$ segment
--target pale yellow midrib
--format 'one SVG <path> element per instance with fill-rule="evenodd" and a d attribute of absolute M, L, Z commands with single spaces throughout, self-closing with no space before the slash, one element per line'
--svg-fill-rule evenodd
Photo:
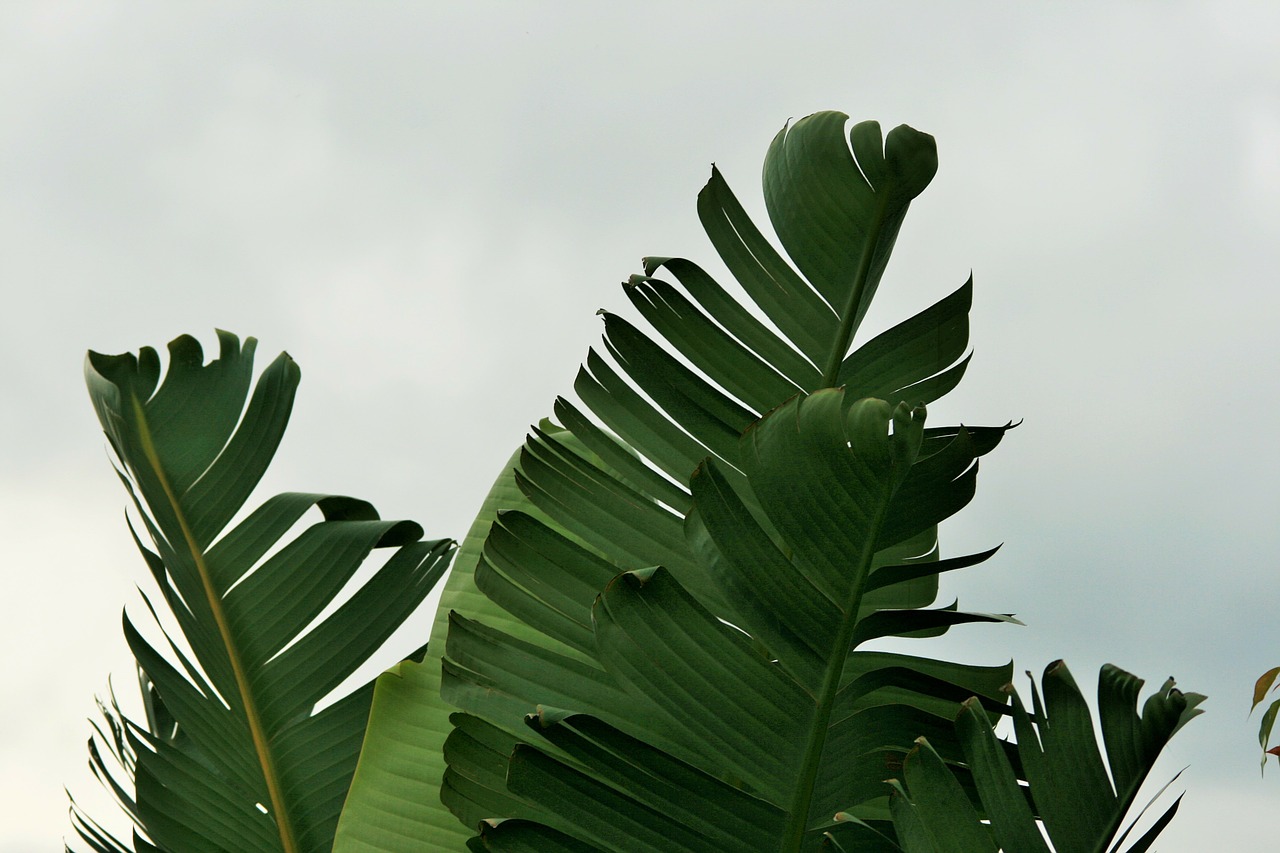
<path fill-rule="evenodd" d="M 232 638 L 220 597 L 214 589 L 204 554 L 198 546 L 179 502 L 161 464 L 150 434 L 144 407 L 135 394 L 131 399 L 144 455 L 149 466 L 153 469 L 178 522 L 186 544 L 196 566 L 206 598 L 228 656 L 240 695 L 253 743 L 263 774 L 284 853 L 298 853 L 299 849 L 288 813 L 257 705 L 251 692 L 239 651 Z"/>

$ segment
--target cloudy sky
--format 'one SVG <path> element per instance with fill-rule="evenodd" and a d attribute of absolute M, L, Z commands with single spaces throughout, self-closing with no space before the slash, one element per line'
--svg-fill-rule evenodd
<path fill-rule="evenodd" d="M 6 368 L 0 419 L 0 684 L 0 852 L 53 849 L 69 831 L 63 786 L 111 820 L 86 766 L 87 721 L 110 673 L 128 694 L 130 663 L 119 621 L 146 575 L 123 526 L 125 502 L 80 378 L 84 351 L 124 352 L 193 332 L 211 347 L 215 326 L 258 337 L 265 357 L 288 348 L 305 374 L 291 428 L 265 489 L 341 492 L 373 500 L 385 516 L 419 519 L 433 535 L 461 536 L 502 462 L 571 379 L 600 330 L 597 307 L 629 311 L 618 285 L 646 254 L 686 256 L 716 268 L 693 207 L 712 160 L 756 213 L 763 150 L 785 120 L 826 108 L 936 135 L 941 171 L 909 214 L 869 324 L 891 325 L 975 275 L 974 360 L 963 386 L 931 412 L 936 421 L 1025 422 L 984 466 L 976 502 L 943 530 L 947 553 L 1007 543 L 995 560 L 950 579 L 944 592 L 969 609 L 1016 612 L 1028 627 L 970 626 L 941 641 L 937 654 L 1037 670 L 1061 656 L 1087 685 L 1105 660 L 1210 695 L 1206 714 L 1177 737 L 1157 772 L 1189 793 L 1161 851 L 1269 850 L 1280 770 L 1260 780 L 1248 699 L 1255 676 L 1280 660 L 1280 445 L 1264 429 L 1280 420 L 1280 295 L 1280 5 L 1214 1 L 1122 4 L 646 3 L 629 13 L 612 4 L 218 4 L 6 3 L 0 10 L 0 350 Z M 429 616 L 421 615 L 397 652 L 421 642 Z"/>

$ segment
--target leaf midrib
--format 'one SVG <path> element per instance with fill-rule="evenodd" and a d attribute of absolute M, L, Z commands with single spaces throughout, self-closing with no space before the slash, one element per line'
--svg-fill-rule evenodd
<path fill-rule="evenodd" d="M 233 639 L 222 602 L 214 587 L 203 551 L 198 545 L 185 514 L 162 465 L 151 436 L 144 407 L 135 392 L 130 395 L 139 434 L 139 438 L 146 461 L 152 469 L 177 520 L 186 545 L 196 567 L 209 606 L 232 668 L 255 750 L 261 767 L 271 803 L 271 811 L 278 830 L 284 853 L 298 853 L 299 849 L 261 717 L 252 693 L 239 649 Z"/>
<path fill-rule="evenodd" d="M 873 196 L 879 196 L 875 211 L 867 230 L 853 285 L 840 317 L 840 322 L 821 381 L 821 388 L 835 387 L 840 368 L 851 344 L 855 328 L 855 320 L 869 274 L 888 204 L 889 193 L 880 193 L 868 184 Z"/>
<path fill-rule="evenodd" d="M 827 663 L 814 714 L 795 795 L 788 813 L 788 821 L 781 850 L 787 853 L 798 853 L 802 848 L 818 774 L 829 728 L 828 723 L 849 653 L 849 646 L 858 621 L 857 617 L 876 550 L 875 542 L 886 513 L 894 488 L 892 479 L 886 479 L 881 500 L 869 527 L 866 539 L 859 554 L 854 577 L 844 611 L 846 615 L 835 640 Z"/>

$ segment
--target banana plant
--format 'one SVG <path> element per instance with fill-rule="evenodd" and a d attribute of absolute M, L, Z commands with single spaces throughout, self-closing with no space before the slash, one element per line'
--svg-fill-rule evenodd
<path fill-rule="evenodd" d="M 886 331 L 852 348 L 909 205 L 931 180 L 938 166 L 933 138 L 903 125 L 884 137 L 874 121 L 847 126 L 847 115 L 828 111 L 802 119 L 778 133 L 765 159 L 764 186 L 768 214 L 790 262 L 756 229 L 716 168 L 697 202 L 702 225 L 742 292 L 736 298 L 698 265 L 680 258 L 649 258 L 623 290 L 670 350 L 619 316 L 604 311 L 606 358 L 592 350 L 574 386 L 584 410 L 563 397 L 554 406 L 558 427 L 536 427 L 469 534 L 446 588 L 424 663 L 405 663 L 380 678 L 365 746 L 338 833 L 336 850 L 463 849 L 479 820 L 555 821 L 546 805 L 506 788 L 506 758 L 532 742 L 560 759 L 568 757 L 527 728 L 522 719 L 537 706 L 583 715 L 727 784 L 747 798 L 775 797 L 791 840 L 805 848 L 824 833 L 837 805 L 886 822 L 889 817 L 882 781 L 922 730 L 945 740 L 954 706 L 975 693 L 997 707 L 1012 667 L 976 667 L 853 647 L 884 635 L 935 636 L 961 621 L 1008 621 L 1010 617 L 933 608 L 940 573 L 979 563 L 993 552 L 941 560 L 935 524 L 963 506 L 973 494 L 978 458 L 995 447 L 1007 428 L 924 427 L 924 407 L 954 388 L 966 370 L 971 283 Z M 815 704 L 801 716 L 804 747 L 774 756 L 801 780 L 784 794 L 742 755 L 732 767 L 703 765 L 725 754 L 711 732 L 674 724 L 675 710 L 614 671 L 596 633 L 597 595 L 624 574 L 642 589 L 681 589 L 692 609 L 726 631 L 722 643 L 749 643 L 768 672 L 792 667 L 792 690 L 811 691 Z M 795 477 L 764 461 L 777 491 L 769 502 L 750 479 L 746 435 L 782 435 L 761 417 L 818 423 L 805 437 L 849 435 L 846 414 L 873 412 L 887 432 L 877 441 L 913 441 L 872 492 L 877 506 L 839 504 L 840 513 L 880 512 L 850 553 L 826 550 L 817 533 L 784 526 L 774 517 L 816 462 L 797 451 Z M 752 547 L 769 547 L 768 593 L 725 568 L 751 561 L 729 544 L 731 524 L 714 537 L 700 532 L 695 469 L 731 499 Z M 866 738 L 846 767 L 822 746 L 836 715 L 859 715 Z M 764 610 L 789 604 L 813 623 L 802 628 Z M 806 647 L 803 658 L 789 659 L 787 642 Z"/>
<path fill-rule="evenodd" d="M 423 541 L 417 524 L 382 521 L 367 503 L 333 496 L 281 494 L 232 525 L 274 452 L 290 412 L 299 372 L 285 354 L 265 370 L 246 409 L 255 343 L 220 332 L 221 357 L 208 365 L 193 338 L 174 340 L 163 385 L 158 355 L 88 356 L 89 389 L 151 548 L 133 532 L 172 618 L 146 602 L 169 652 L 158 651 L 125 616 L 125 634 L 137 659 L 146 721 L 129 720 L 111 695 L 90 745 L 91 765 L 136 823 L 135 850 L 842 850 L 914 852 L 931 814 L 974 843 L 1037 832 L 1035 820 L 1063 827 L 1062 768 L 1082 760 L 1097 783 L 1078 711 L 1049 680 L 1031 715 L 1007 700 L 1011 666 L 978 667 L 874 648 L 883 637 L 930 639 L 963 622 L 1013 622 L 1012 617 L 935 606 L 940 574 L 974 566 L 995 551 L 942 559 L 936 529 L 973 497 L 978 465 L 1009 427 L 926 427 L 926 406 L 954 388 L 966 370 L 971 282 L 884 333 L 858 337 L 907 209 L 937 171 L 933 138 L 904 126 L 883 137 L 877 124 L 821 112 L 783 129 L 769 149 L 764 168 L 765 207 L 787 258 L 753 225 L 715 167 L 697 205 L 705 231 L 742 292 L 736 296 L 684 258 L 649 258 L 623 289 L 665 346 L 619 316 L 604 311 L 606 357 L 592 350 L 574 386 L 582 408 L 562 397 L 501 474 L 464 542 L 425 649 L 351 695 L 314 710 L 401 622 L 445 570 L 453 543 Z M 1093 813 L 1053 842 L 1072 852 L 1099 825 L 1115 828 L 1163 743 L 1196 709 L 1169 684 L 1138 721 L 1131 711 L 1140 683 L 1118 677 L 1102 703 L 1102 724 L 1117 788 L 1089 788 Z M 374 578 L 341 605 L 337 594 L 376 547 L 395 550 Z M 129 849 L 72 805 L 75 829 L 95 851 Z M 1012 714 L 1019 744 L 996 741 L 987 714 Z M 313 506 L 325 519 L 293 538 L 292 527 Z"/>
<path fill-rule="evenodd" d="M 301 372 L 284 352 L 253 382 L 254 341 L 219 331 L 220 356 L 205 365 L 199 341 L 186 335 L 169 343 L 169 367 L 162 383 L 160 356 L 148 346 L 135 355 L 88 354 L 85 370 L 89 393 L 143 530 L 130 530 L 162 597 L 162 608 L 143 594 L 160 648 L 123 615 L 124 634 L 138 665 L 145 720 L 126 717 L 112 695 L 89 743 L 91 767 L 136 825 L 132 839 L 121 841 L 72 804 L 72 823 L 82 840 L 96 851 L 273 851 L 328 851 L 355 765 L 370 707 L 372 682 L 338 698 L 331 695 L 390 635 L 443 575 L 455 546 L 448 540 L 423 541 L 423 529 L 414 522 L 381 520 L 371 504 L 344 496 L 280 493 L 235 521 L 271 461 L 289 419 Z M 338 596 L 375 549 L 389 556 L 345 601 Z M 294 536 L 290 531 L 314 509 L 321 517 Z"/>
<path fill-rule="evenodd" d="M 1042 677 L 1043 699 L 1033 680 L 1031 714 L 1013 691 L 1013 721 L 1021 767 L 1029 786 L 1023 787 L 993 729 L 991 720 L 978 701 L 966 700 L 955 722 L 965 760 L 982 809 L 976 808 L 952 770 L 924 736 L 906 757 L 903 782 L 895 782 L 891 806 L 900 849 L 905 853 L 995 853 L 1000 850 L 1022 853 L 1051 853 L 1040 826 L 1058 853 L 1117 853 L 1133 831 L 1145 808 L 1126 826 L 1124 822 L 1162 749 L 1177 731 L 1199 713 L 1203 695 L 1178 691 L 1170 678 L 1145 701 L 1140 715 L 1136 708 L 1143 681 L 1112 665 L 1104 665 L 1098 679 L 1098 706 L 1107 762 L 1096 744 L 1094 725 L 1085 699 L 1062 660 L 1049 665 Z M 1181 796 L 1126 848 L 1127 853 L 1144 853 L 1177 812 Z"/>

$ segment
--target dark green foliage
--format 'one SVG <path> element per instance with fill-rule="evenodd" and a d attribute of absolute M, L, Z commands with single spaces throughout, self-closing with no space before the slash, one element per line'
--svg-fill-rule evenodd
<path fill-rule="evenodd" d="M 199 342 L 185 335 L 169 344 L 169 372 L 160 383 L 160 360 L 154 349 L 118 356 L 89 355 L 85 368 L 91 399 L 119 463 L 118 471 L 145 530 L 133 536 L 184 642 L 176 642 L 148 597 L 143 597 L 169 650 L 155 648 L 125 614 L 124 633 L 138 664 L 147 718 L 143 723 L 127 718 L 114 702 L 101 708 L 107 728 L 97 734 L 121 771 L 114 770 L 91 738 L 91 764 L 144 835 L 132 839 L 136 850 L 328 851 L 357 759 L 370 708 L 371 682 L 315 713 L 315 707 L 371 655 L 420 602 L 446 569 L 453 544 L 446 540 L 421 541 L 422 529 L 412 522 L 381 520 L 371 504 L 346 497 L 292 493 L 274 496 L 229 528 L 271 461 L 287 423 L 299 378 L 298 366 L 284 353 L 263 371 L 249 401 L 255 341 L 219 332 L 220 357 L 205 365 Z M 381 568 L 337 609 L 318 620 L 375 548 L 392 552 Z M 127 849 L 73 807 L 73 821 L 82 839 L 97 851 Z M 314 507 L 323 518 L 289 539 L 289 530 Z"/>

